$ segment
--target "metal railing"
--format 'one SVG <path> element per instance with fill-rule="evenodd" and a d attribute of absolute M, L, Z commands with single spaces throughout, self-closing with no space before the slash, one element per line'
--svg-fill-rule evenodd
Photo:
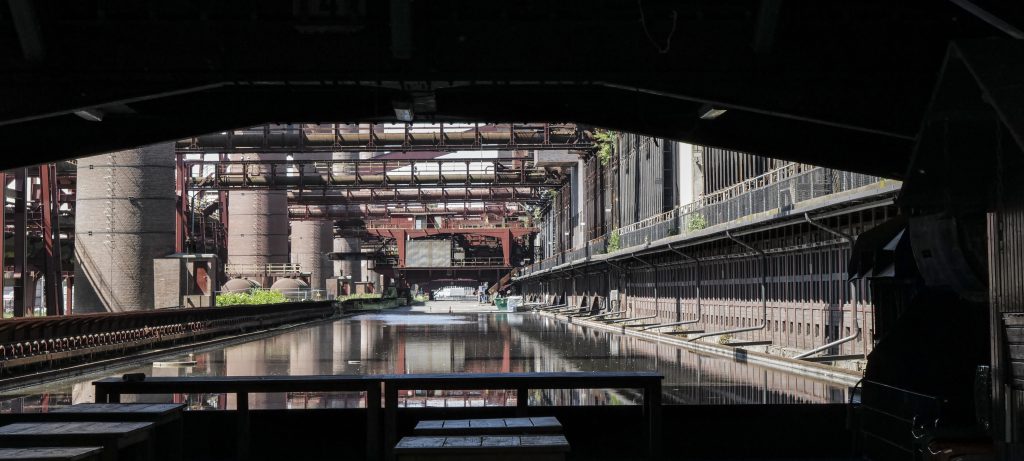
<path fill-rule="evenodd" d="M 516 414 L 527 417 L 530 405 L 528 396 L 531 390 L 574 389 L 638 389 L 641 393 L 643 441 L 650 456 L 657 457 L 661 443 L 661 401 L 663 375 L 655 372 L 535 372 L 531 373 L 494 373 L 379 375 L 242 376 L 147 377 L 142 380 L 124 380 L 120 378 L 106 378 L 94 382 L 96 403 L 116 403 L 126 394 L 207 394 L 230 393 L 236 395 L 235 439 L 240 460 L 248 458 L 250 445 L 250 395 L 260 393 L 331 392 L 359 392 L 365 395 L 367 459 L 378 460 L 382 452 L 388 454 L 398 440 L 399 428 L 397 416 L 401 391 L 465 390 L 514 390 L 516 394 Z"/>
<path fill-rule="evenodd" d="M 298 275 L 302 273 L 301 265 L 297 263 L 269 263 L 267 264 L 225 264 L 225 273 L 229 275 L 254 275 L 277 276 L 283 276 Z"/>
<path fill-rule="evenodd" d="M 762 213 L 790 211 L 799 203 L 888 181 L 895 187 L 900 182 L 875 176 L 793 163 L 719 191 L 704 196 L 693 202 L 619 228 L 619 249 L 634 247 L 675 235 L 686 235 Z M 565 263 L 608 251 L 607 244 L 610 233 L 588 242 L 585 246 L 560 253 L 525 267 L 520 271 L 521 277 Z"/>

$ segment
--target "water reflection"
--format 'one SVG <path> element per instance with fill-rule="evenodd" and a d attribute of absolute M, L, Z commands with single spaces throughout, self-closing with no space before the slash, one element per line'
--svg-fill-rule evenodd
<path fill-rule="evenodd" d="M 150 376 L 368 374 L 655 370 L 665 374 L 663 402 L 672 404 L 824 403 L 845 401 L 845 386 L 745 363 L 740 359 L 703 355 L 669 345 L 573 325 L 534 314 L 466 314 L 460 315 L 376 314 L 327 323 L 246 343 L 193 354 L 194 366 L 149 366 L 125 369 L 53 383 L 5 395 L 0 402 L 0 411 L 44 411 L 54 407 L 93 400 L 92 380 L 104 376 L 117 376 L 130 372 L 143 372 Z M 365 404 L 358 394 L 291 393 L 250 395 L 252 408 L 289 408 L 358 407 Z M 414 392 L 403 395 L 402 403 L 409 406 L 454 406 L 515 405 L 514 391 L 450 391 L 446 394 Z M 638 397 L 633 392 L 611 391 L 560 391 L 534 392 L 529 396 L 531 404 L 603 404 L 630 403 Z M 166 401 L 187 402 L 195 408 L 235 408 L 234 395 L 173 396 L 137 396 L 138 401 Z"/>

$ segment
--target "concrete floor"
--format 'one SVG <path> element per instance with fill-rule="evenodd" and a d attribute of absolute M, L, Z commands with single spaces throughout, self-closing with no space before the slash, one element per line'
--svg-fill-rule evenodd
<path fill-rule="evenodd" d="M 494 305 L 488 304 L 483 304 L 473 301 L 428 301 L 422 304 L 402 307 L 392 310 L 399 311 L 422 313 L 444 314 L 455 313 L 488 313 L 507 312 L 505 311 L 499 311 Z"/>

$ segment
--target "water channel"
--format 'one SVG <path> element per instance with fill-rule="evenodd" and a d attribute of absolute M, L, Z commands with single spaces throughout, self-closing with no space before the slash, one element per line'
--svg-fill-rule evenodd
<path fill-rule="evenodd" d="M 407 313 L 366 314 L 293 330 L 247 342 L 160 359 L 161 363 L 115 369 L 51 382 L 40 386 L 0 392 L 0 411 L 38 411 L 93 400 L 93 379 L 140 371 L 148 376 L 360 374 L 655 370 L 665 374 L 663 402 L 667 404 L 839 403 L 846 400 L 847 386 L 716 355 L 703 354 L 675 346 L 581 326 L 533 313 L 471 313 L 433 314 Z M 515 391 L 449 392 L 442 394 L 407 393 L 399 403 L 408 406 L 448 406 L 515 405 Z M 252 408 L 278 408 L 359 407 L 365 405 L 359 395 L 296 393 L 285 395 L 270 394 L 251 396 Z M 637 397 L 626 391 L 537 391 L 529 396 L 531 405 L 558 404 L 629 404 Z M 185 401 L 194 409 L 234 408 L 233 395 L 193 395 L 189 396 L 139 396 L 140 401 Z M 165 363 L 174 360 L 196 362 L 188 366 Z"/>

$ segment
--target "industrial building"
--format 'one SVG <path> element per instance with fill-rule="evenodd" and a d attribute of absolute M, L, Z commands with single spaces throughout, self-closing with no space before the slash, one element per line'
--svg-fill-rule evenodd
<path fill-rule="evenodd" d="M 766 0 L 465 3 L 452 1 L 100 2 L 51 3 L 10 0 L 0 7 L 0 158 L 3 314 L 0 320 L 0 460 L 13 457 L 5 445 L 78 441 L 55 415 L 25 416 L 36 409 L 159 402 L 181 419 L 173 432 L 142 425 L 129 436 L 62 457 L 142 458 L 169 439 L 192 459 L 334 459 L 339 453 L 374 460 L 436 459 L 456 455 L 557 459 L 798 459 L 1015 460 L 1024 458 L 1024 156 L 1024 10 L 1016 3 L 991 0 L 816 2 Z M 444 432 L 452 419 L 483 421 L 510 433 Z M 438 289 L 480 302 L 429 299 Z M 519 433 L 526 417 L 532 428 L 558 434 Z M 180 458 L 176 449 L 156 449 L 159 458 Z"/>

